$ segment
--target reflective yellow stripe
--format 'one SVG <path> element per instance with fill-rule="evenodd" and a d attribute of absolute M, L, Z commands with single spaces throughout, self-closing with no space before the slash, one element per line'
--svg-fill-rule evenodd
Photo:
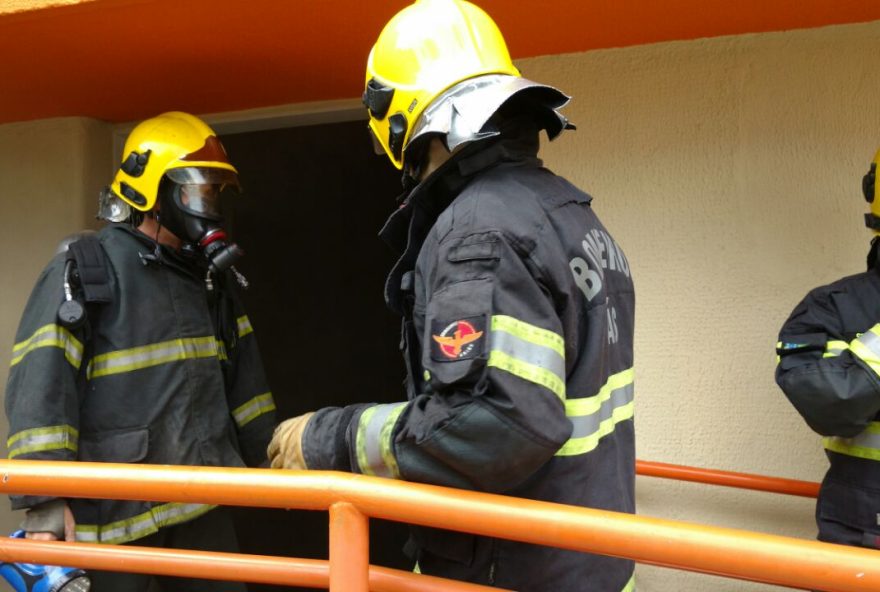
<path fill-rule="evenodd" d="M 851 438 L 836 437 L 829 437 L 823 438 L 823 444 L 826 449 L 837 453 L 871 460 L 880 461 L 880 422 L 871 422 L 863 432 Z"/>
<path fill-rule="evenodd" d="M 242 316 L 237 318 L 238 334 L 239 338 L 243 337 L 248 334 L 253 332 L 253 328 L 247 315 Z"/>
<path fill-rule="evenodd" d="M 849 345 L 850 351 L 864 362 L 873 370 L 875 374 L 880 375 L 880 325 L 876 325 L 852 341 Z"/>
<path fill-rule="evenodd" d="M 635 576 L 633 575 L 627 583 L 621 590 L 621 592 L 634 592 L 636 588 L 635 587 Z"/>
<path fill-rule="evenodd" d="M 824 358 L 841 356 L 840 355 L 849 348 L 849 344 L 846 341 L 832 340 L 826 343 L 826 347 L 823 356 Z"/>
<path fill-rule="evenodd" d="M 94 357 L 89 363 L 86 377 L 90 379 L 137 370 L 177 361 L 192 359 L 219 357 L 218 345 L 214 336 L 209 337 L 183 338 L 102 354 Z"/>
<path fill-rule="evenodd" d="M 552 332 L 508 316 L 499 315 L 491 317 L 490 350 L 488 366 L 497 368 L 523 379 L 547 388 L 561 399 L 565 399 L 565 381 L 566 375 L 564 353 L 564 341 L 562 337 Z"/>
<path fill-rule="evenodd" d="M 52 426 L 28 429 L 16 433 L 7 440 L 8 458 L 14 458 L 25 453 L 65 449 L 77 452 L 78 448 L 78 430 L 70 425 Z"/>
<path fill-rule="evenodd" d="M 157 532 L 159 528 L 170 526 L 191 520 L 217 507 L 213 505 L 200 504 L 166 503 L 152 508 L 146 512 L 129 518 L 104 525 L 76 524 L 76 541 L 81 542 L 88 542 L 108 544 L 119 544 L 135 540 Z"/>
<path fill-rule="evenodd" d="M 27 339 L 14 345 L 13 350 L 13 356 L 10 366 L 15 366 L 30 352 L 43 347 L 56 347 L 63 350 L 67 360 L 75 369 L 79 369 L 82 359 L 83 347 L 80 341 L 64 327 L 54 324 L 49 324 L 40 328 Z"/>
<path fill-rule="evenodd" d="M 251 421 L 264 414 L 272 411 L 276 409 L 271 391 L 257 396 L 235 409 L 232 414 L 239 428 L 244 426 Z"/>
<path fill-rule="evenodd" d="M 504 331 L 531 343 L 549 348 L 554 351 L 560 356 L 564 358 L 564 339 L 559 335 L 553 332 L 524 322 L 509 316 L 501 315 L 494 315 L 491 319 L 491 327 L 492 331 Z"/>
<path fill-rule="evenodd" d="M 616 425 L 633 417 L 634 413 L 634 369 L 631 368 L 611 376 L 596 395 L 586 398 L 565 400 L 566 414 L 573 423 L 572 437 L 557 451 L 556 456 L 567 456 L 588 453 L 597 447 L 601 438 L 613 432 Z"/>
<path fill-rule="evenodd" d="M 393 428 L 399 416 L 406 407 L 406 403 L 373 405 L 362 413 L 359 420 L 356 438 L 356 452 L 358 465 L 363 474 L 390 478 L 399 478 L 399 468 L 393 453 L 392 440 Z"/>
<path fill-rule="evenodd" d="M 554 374 L 546 369 L 518 360 L 508 355 L 498 351 L 491 351 L 487 366 L 498 368 L 525 380 L 542 386 L 548 389 L 555 394 L 564 401 L 566 394 L 566 390 L 565 383 Z"/>

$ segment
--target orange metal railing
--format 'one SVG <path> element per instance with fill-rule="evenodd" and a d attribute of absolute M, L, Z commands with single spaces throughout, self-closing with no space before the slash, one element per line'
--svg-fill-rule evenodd
<path fill-rule="evenodd" d="M 0 492 L 77 497 L 171 501 L 331 511 L 330 555 L 325 580 L 322 562 L 232 555 L 235 580 L 265 582 L 273 565 L 273 583 L 329 586 L 332 591 L 360 592 L 393 589 L 377 582 L 396 578 L 399 590 L 429 590 L 420 586 L 424 577 L 366 566 L 368 516 L 586 552 L 630 558 L 640 562 L 698 572 L 806 589 L 854 592 L 880 589 L 880 552 L 733 529 L 707 526 L 342 473 L 129 465 L 104 463 L 74 463 L 0 460 Z M 0 558 L 106 569 L 224 578 L 231 572 L 220 573 L 214 554 L 174 551 L 171 559 L 162 550 L 106 547 L 77 543 L 40 543 L 8 539 L 0 542 Z M 480 587 L 458 588 L 453 582 L 443 582 L 446 590 L 476 590 Z"/>
<path fill-rule="evenodd" d="M 640 475 L 687 481 L 715 485 L 814 498 L 818 496 L 820 484 L 815 482 L 764 476 L 754 474 L 733 472 L 648 461 L 636 460 L 636 472 Z"/>

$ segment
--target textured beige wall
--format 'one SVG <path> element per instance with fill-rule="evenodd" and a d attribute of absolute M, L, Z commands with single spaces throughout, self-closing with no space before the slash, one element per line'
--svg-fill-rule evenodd
<path fill-rule="evenodd" d="M 880 142 L 880 80 L 876 69 L 880 22 L 870 24 L 662 44 L 525 60 L 519 64 L 525 75 L 560 87 L 576 98 L 565 111 L 580 128 L 544 149 L 547 165 L 595 195 L 594 206 L 626 250 L 632 265 L 637 293 L 636 354 L 637 455 L 644 459 L 820 481 L 826 465 L 819 441 L 795 413 L 773 381 L 776 336 L 780 325 L 809 288 L 863 270 L 870 234 L 863 226 L 860 180 Z M 638 512 L 647 515 L 810 538 L 815 536 L 812 500 L 638 478 Z M 638 571 L 638 587 L 641 592 L 767 590 L 765 586 L 642 566 Z"/>
<path fill-rule="evenodd" d="M 65 118 L 23 123 L 0 125 L 0 216 L 3 231 L 0 235 L 0 271 L 3 275 L 0 285 L 0 384 L 5 385 L 11 349 L 21 312 L 35 280 L 62 238 L 81 229 L 95 226 L 94 215 L 98 191 L 107 181 L 111 166 L 111 127 L 105 124 L 84 118 Z M 9 510 L 4 498 L 0 503 L 0 534 L 10 531 L 20 518 Z M 5 436 L 7 429 L 5 414 L 0 414 L 0 449 L 5 459 Z"/>

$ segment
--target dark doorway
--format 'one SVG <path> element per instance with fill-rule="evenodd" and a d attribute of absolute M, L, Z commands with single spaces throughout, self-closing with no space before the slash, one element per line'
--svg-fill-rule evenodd
<path fill-rule="evenodd" d="M 395 257 L 376 235 L 388 214 L 395 208 L 394 198 L 400 191 L 400 175 L 385 158 L 374 155 L 363 121 L 349 122 L 226 135 L 221 139 L 240 174 L 245 192 L 232 208 L 230 230 L 247 254 L 239 267 L 252 284 L 243 298 L 256 333 L 281 420 L 322 407 L 362 402 L 392 402 L 404 398 L 402 358 L 398 349 L 399 319 L 384 306 L 383 295 L 384 279 Z M 235 513 L 242 551 L 248 553 L 326 559 L 328 551 L 327 512 L 239 509 Z M 373 520 L 371 524 L 371 563 L 408 570 L 412 566 L 400 553 L 405 539 L 405 526 Z M 250 585 L 251 592 L 281 590 L 273 586 Z"/>

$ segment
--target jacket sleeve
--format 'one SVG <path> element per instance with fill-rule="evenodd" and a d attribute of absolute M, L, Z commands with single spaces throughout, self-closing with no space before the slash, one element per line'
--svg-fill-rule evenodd
<path fill-rule="evenodd" d="M 849 341 L 844 333 L 840 312 L 835 301 L 827 292 L 819 290 L 810 293 L 795 309 L 782 328 L 777 346 L 778 362 L 776 373 L 776 381 L 787 397 L 813 430 L 822 435 L 851 437 L 861 433 L 880 410 L 880 323 Z"/>
<path fill-rule="evenodd" d="M 236 426 L 239 444 L 246 465 L 254 467 L 263 464 L 266 460 L 266 449 L 272 435 L 276 422 L 274 401 L 268 385 L 257 343 L 250 320 L 236 298 L 235 310 L 237 341 L 229 353 L 231 370 L 228 377 L 227 396 L 230 411 Z"/>
<path fill-rule="evenodd" d="M 362 473 L 485 491 L 506 492 L 517 487 L 543 466 L 568 439 L 573 428 L 564 411 L 566 373 L 564 336 L 550 297 L 528 263 L 528 253 L 519 252 L 500 232 L 478 233 L 441 245 L 430 261 L 421 261 L 423 283 L 428 290 L 426 310 L 414 312 L 424 318 L 421 340 L 423 376 L 414 378 L 423 391 L 409 402 L 360 408 L 344 418 L 342 409 L 319 418 L 318 426 L 332 424 L 337 435 L 343 423 L 350 469 Z M 340 468 L 327 466 L 312 466 L 312 461 L 323 462 L 320 452 L 310 459 L 311 424 L 306 431 L 306 463 L 312 468 Z"/>
<path fill-rule="evenodd" d="M 71 331 L 59 324 L 57 318 L 58 308 L 63 299 L 63 256 L 58 256 L 51 262 L 38 279 L 24 311 L 15 338 L 5 396 L 5 408 L 9 424 L 7 445 L 9 459 L 76 461 L 79 441 L 79 383 L 83 367 L 84 343 L 83 331 Z M 29 507 L 54 499 L 46 496 L 11 496 L 13 509 Z"/>

